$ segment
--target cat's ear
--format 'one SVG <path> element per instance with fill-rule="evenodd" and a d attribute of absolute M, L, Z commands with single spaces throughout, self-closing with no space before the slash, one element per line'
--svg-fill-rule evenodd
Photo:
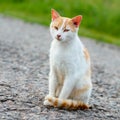
<path fill-rule="evenodd" d="M 59 14 L 56 10 L 52 9 L 51 9 L 52 21 L 53 21 L 57 18 L 61 16 Z"/>
<path fill-rule="evenodd" d="M 73 18 L 72 17 L 72 21 L 75 26 L 75 27 L 79 27 L 80 24 L 82 19 L 82 15 L 78 15 L 80 16 L 77 16 Z"/>

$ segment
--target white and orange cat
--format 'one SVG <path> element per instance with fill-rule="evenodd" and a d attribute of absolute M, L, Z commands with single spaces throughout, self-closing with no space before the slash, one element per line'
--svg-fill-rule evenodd
<path fill-rule="evenodd" d="M 89 53 L 80 40 L 78 36 L 78 29 L 82 19 L 82 16 L 80 15 L 73 18 L 72 19 L 64 17 L 61 17 L 58 12 L 53 9 L 52 10 L 52 21 L 50 25 L 50 30 L 53 40 L 51 45 L 50 54 L 50 64 L 49 85 L 49 93 L 45 98 L 44 105 L 58 107 L 68 109 L 87 109 L 89 108 L 88 104 L 91 93 L 92 88 L 91 77 L 91 73 L 90 60 Z"/>

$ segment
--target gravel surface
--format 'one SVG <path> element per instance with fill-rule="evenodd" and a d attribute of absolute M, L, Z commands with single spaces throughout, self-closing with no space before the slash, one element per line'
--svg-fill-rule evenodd
<path fill-rule="evenodd" d="M 73 111 L 69 111 L 55 108 L 47 108 L 43 105 L 43 101 L 45 96 L 48 92 L 48 84 L 49 62 L 49 51 L 51 39 L 48 28 L 35 24 L 26 23 L 22 21 L 9 18 L 1 15 L 0 18 L 0 120 L 120 120 L 120 48 L 115 46 L 102 43 L 98 43 L 88 38 L 80 38 L 88 49 L 91 55 L 92 66 L 92 70 L 93 90 L 90 102 L 91 106 L 92 104 L 92 109 L 82 111 L 82 110 Z"/>

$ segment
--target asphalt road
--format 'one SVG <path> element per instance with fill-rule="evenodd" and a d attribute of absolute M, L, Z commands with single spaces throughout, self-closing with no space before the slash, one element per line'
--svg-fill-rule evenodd
<path fill-rule="evenodd" d="M 26 23 L 22 21 L 6 17 L 1 16 L 0 17 L 0 120 L 120 120 L 120 48 L 116 47 L 116 46 L 103 43 L 98 43 L 91 39 L 81 37 L 81 39 L 90 52 L 92 64 L 92 72 L 93 90 L 90 102 L 91 106 L 92 104 L 92 109 L 86 110 L 84 111 L 80 110 L 74 111 L 70 111 L 54 108 L 47 108 L 43 105 L 43 101 L 45 96 L 48 92 L 48 84 L 49 62 L 49 51 L 51 39 L 48 28 L 35 24 Z"/>

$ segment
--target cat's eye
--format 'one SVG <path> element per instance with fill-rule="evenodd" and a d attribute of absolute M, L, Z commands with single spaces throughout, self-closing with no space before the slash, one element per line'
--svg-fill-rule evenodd
<path fill-rule="evenodd" d="M 55 26 L 54 28 L 57 30 L 58 30 L 58 27 Z"/>
<path fill-rule="evenodd" d="M 65 32 L 71 31 L 68 29 L 64 29 L 64 33 Z"/>

